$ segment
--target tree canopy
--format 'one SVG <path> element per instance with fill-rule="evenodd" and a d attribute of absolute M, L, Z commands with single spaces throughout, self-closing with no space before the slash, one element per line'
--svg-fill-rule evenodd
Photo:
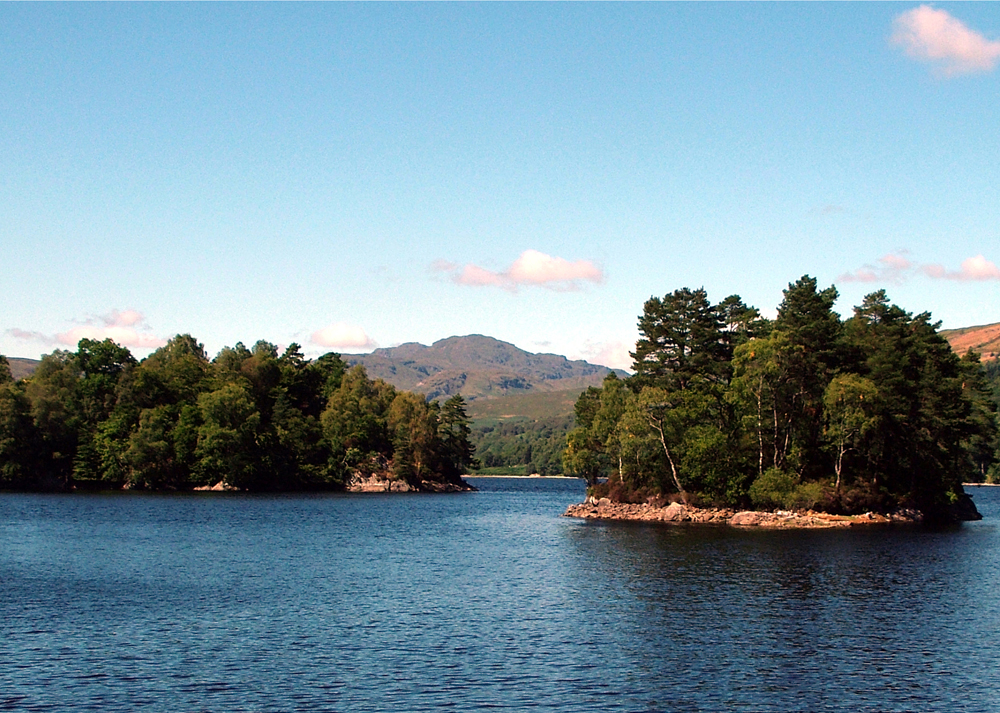
<path fill-rule="evenodd" d="M 568 434 L 563 461 L 567 472 L 584 477 L 601 492 L 623 500 L 669 498 L 738 506 L 821 508 L 841 512 L 909 506 L 940 513 L 963 496 L 962 482 L 998 478 L 997 393 L 991 393 L 991 373 L 980 366 L 977 354 L 957 358 L 927 313 L 913 315 L 891 303 L 883 290 L 869 295 L 846 321 L 833 311 L 836 288 L 819 289 L 815 278 L 805 276 L 787 286 L 775 320 L 766 320 L 734 294 L 713 306 L 704 289 L 683 289 L 647 300 L 638 321 L 640 336 L 633 353 L 634 375 L 624 380 L 612 379 L 583 393 L 576 404 L 576 428 Z"/>
<path fill-rule="evenodd" d="M 209 360 L 202 345 L 189 335 L 179 335 L 140 362 L 114 341 L 82 339 L 75 352 L 57 351 L 45 356 L 31 378 L 14 383 L 5 358 L 0 357 L 0 488 L 63 489 L 78 486 L 162 490 L 179 490 L 222 483 L 227 487 L 252 491 L 341 489 L 355 476 L 376 474 L 420 488 L 425 482 L 461 484 L 461 476 L 476 465 L 465 404 L 460 396 L 451 397 L 443 406 L 368 377 L 362 367 L 351 369 L 333 352 L 310 362 L 294 343 L 281 353 L 275 345 L 260 340 L 249 349 L 240 343 Z"/>

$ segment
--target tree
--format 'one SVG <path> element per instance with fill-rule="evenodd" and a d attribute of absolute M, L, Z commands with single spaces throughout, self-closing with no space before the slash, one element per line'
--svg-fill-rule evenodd
<path fill-rule="evenodd" d="M 223 482 L 238 489 L 257 489 L 261 484 L 261 478 L 267 466 L 261 460 L 256 435 L 261 417 L 247 388 L 237 383 L 230 383 L 216 390 L 199 396 L 198 403 L 202 424 L 199 428 L 195 454 L 197 461 L 195 471 L 201 483 Z"/>
<path fill-rule="evenodd" d="M 336 391 L 331 394 L 321 419 L 324 436 L 329 448 L 333 462 L 331 466 L 345 471 L 374 460 L 385 460 L 392 454 L 392 444 L 387 423 L 387 412 L 396 394 L 395 389 L 385 382 L 369 380 L 363 366 L 355 366 L 345 373 Z"/>
<path fill-rule="evenodd" d="M 980 355 L 971 349 L 960 360 L 963 392 L 970 403 L 971 433 L 963 444 L 973 468 L 973 474 L 969 478 L 974 482 L 983 482 L 987 480 L 991 465 L 995 462 L 1000 444 L 1000 436 L 997 425 L 997 403 L 987 376 L 987 370 L 980 364 Z"/>
<path fill-rule="evenodd" d="M 729 353 L 721 319 L 708 300 L 706 290 L 682 288 L 662 298 L 652 297 L 646 302 L 638 323 L 640 334 L 633 356 L 634 382 L 636 386 L 656 386 L 670 391 L 683 390 L 695 383 L 720 382 L 725 380 Z"/>
<path fill-rule="evenodd" d="M 41 460 L 45 465 L 48 476 L 64 485 L 69 483 L 77 447 L 78 431 L 82 415 L 76 387 L 80 376 L 80 371 L 74 354 L 63 350 L 56 350 L 44 356 L 27 384 L 26 395 L 30 403 L 33 420 L 41 439 Z"/>
<path fill-rule="evenodd" d="M 765 336 L 770 330 L 770 323 L 765 319 L 761 318 L 759 310 L 753 307 L 747 306 L 738 295 L 731 295 L 723 300 L 716 308 L 721 323 L 726 344 L 730 358 L 735 348 L 757 337 Z"/>
<path fill-rule="evenodd" d="M 389 408 L 387 415 L 387 425 L 391 434 L 393 448 L 392 452 L 393 470 L 395 477 L 416 486 L 431 474 L 437 465 L 439 441 L 437 435 L 439 410 L 435 403 L 432 408 L 421 395 L 410 392 L 401 392 L 396 395 Z"/>
<path fill-rule="evenodd" d="M 594 485 L 600 477 L 606 477 L 616 468 L 621 475 L 623 457 L 620 440 L 615 436 L 615 429 L 627 407 L 628 401 L 635 397 L 626 384 L 613 371 L 605 377 L 601 388 L 589 387 L 578 398 L 574 408 L 577 427 L 568 434 L 562 461 L 565 472 L 584 478 L 589 485 Z"/>
<path fill-rule="evenodd" d="M 837 375 L 829 384 L 824 395 L 824 416 L 826 427 L 825 436 L 835 455 L 834 469 L 836 474 L 835 491 L 840 493 L 845 455 L 858 449 L 864 437 L 878 425 L 877 409 L 878 390 L 870 380 L 852 373 Z"/>
<path fill-rule="evenodd" d="M 801 417 L 801 410 L 796 403 L 803 393 L 793 379 L 794 369 L 803 346 L 794 345 L 784 330 L 775 330 L 768 337 L 755 339 L 737 347 L 734 358 L 734 376 L 728 396 L 743 414 L 743 429 L 754 434 L 758 449 L 757 468 L 759 477 L 769 468 L 784 469 L 790 465 L 797 466 L 797 452 L 793 438 L 795 419 Z"/>
<path fill-rule="evenodd" d="M 928 313 L 913 315 L 890 303 L 883 290 L 867 296 L 845 328 L 849 346 L 863 357 L 859 368 L 878 390 L 878 428 L 869 430 L 864 443 L 867 475 L 873 485 L 883 488 L 896 499 L 904 499 L 930 511 L 939 510 L 962 491 L 960 482 L 976 473 L 976 466 L 969 458 L 968 440 L 976 434 L 977 424 L 960 360 L 937 332 L 938 324 L 932 323 Z"/>
<path fill-rule="evenodd" d="M 449 481 L 456 482 L 468 471 L 479 467 L 471 441 L 471 430 L 464 399 L 459 393 L 445 401 L 440 410 L 438 430 L 438 436 L 441 442 L 441 469 Z"/>
<path fill-rule="evenodd" d="M 9 368 L 4 375 L 7 364 L 6 359 L 0 355 L 0 488 L 23 488 L 41 484 L 38 479 L 39 462 L 38 455 L 40 438 L 31 415 L 31 406 L 21 387 L 10 378 Z"/>
<path fill-rule="evenodd" d="M 76 451 L 73 463 L 73 477 L 78 480 L 94 479 L 100 475 L 102 456 L 95 441 L 100 424 L 108 418 L 116 406 L 118 386 L 124 373 L 135 368 L 137 362 L 127 348 L 119 345 L 110 339 L 101 341 L 85 338 L 79 341 L 74 363 L 81 373 L 76 384 L 78 414 Z"/>
<path fill-rule="evenodd" d="M 816 279 L 807 275 L 787 286 L 774 327 L 787 335 L 789 342 L 795 349 L 791 352 L 788 367 L 788 382 L 795 392 L 791 424 L 794 446 L 802 455 L 797 468 L 807 468 L 811 477 L 819 477 L 827 470 L 822 443 L 822 400 L 825 389 L 845 357 L 842 342 L 842 325 L 839 316 L 832 310 L 838 295 L 835 287 L 818 290 Z"/>

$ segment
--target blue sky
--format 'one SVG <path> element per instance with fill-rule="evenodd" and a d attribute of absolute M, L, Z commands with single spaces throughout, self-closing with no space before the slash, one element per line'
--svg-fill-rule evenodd
<path fill-rule="evenodd" d="M 990 3 L 931 6 L 915 4 L 142 4 L 0 5 L 0 354 L 31 357 L 75 345 L 77 338 L 111 336 L 141 357 L 176 333 L 192 333 L 212 354 L 239 341 L 299 342 L 310 356 L 480 333 L 526 348 L 625 367 L 644 300 L 683 287 L 705 287 L 715 302 L 733 293 L 772 316 L 788 283 L 807 273 L 841 291 L 838 309 L 846 317 L 868 292 L 882 288 L 909 312 L 929 311 L 948 328 L 1000 321 L 1000 6 Z"/>

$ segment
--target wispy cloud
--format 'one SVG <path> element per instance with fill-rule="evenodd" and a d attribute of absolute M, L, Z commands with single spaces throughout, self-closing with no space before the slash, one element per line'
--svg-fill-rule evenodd
<path fill-rule="evenodd" d="M 837 282 L 879 283 L 900 284 L 912 273 L 914 266 L 908 255 L 907 250 L 885 255 L 874 264 L 867 264 L 849 273 L 843 274 L 837 278 Z"/>
<path fill-rule="evenodd" d="M 560 257 L 554 257 L 533 249 L 527 249 L 504 271 L 491 271 L 471 263 L 463 266 L 443 260 L 435 261 L 431 266 L 431 270 L 448 274 L 453 282 L 463 285 L 480 287 L 485 286 L 500 287 L 514 292 L 521 286 L 537 286 L 562 291 L 577 290 L 584 281 L 600 285 L 604 280 L 603 271 L 593 262 L 586 260 L 570 261 Z"/>
<path fill-rule="evenodd" d="M 40 332 L 20 329 L 21 328 L 8 328 L 4 333 L 22 341 L 33 341 L 48 344 L 54 344 L 56 340 L 50 335 L 46 335 Z"/>
<path fill-rule="evenodd" d="M 166 340 L 152 333 L 141 312 L 130 310 L 114 310 L 107 314 L 89 317 L 81 321 L 79 325 L 65 331 L 50 335 L 39 332 L 15 328 L 6 330 L 6 333 L 20 340 L 38 342 L 52 346 L 76 347 L 81 339 L 87 338 L 99 341 L 110 339 L 122 346 L 143 349 L 153 349 L 166 345 Z"/>
<path fill-rule="evenodd" d="M 327 348 L 350 349 L 357 349 L 362 350 L 374 348 L 377 344 L 372 340 L 361 327 L 343 322 L 337 322 L 315 332 L 311 336 L 310 340 L 313 344 Z"/>
<path fill-rule="evenodd" d="M 867 264 L 853 271 L 839 276 L 837 282 L 901 284 L 917 273 L 933 279 L 944 279 L 958 281 L 983 281 L 1000 280 L 1000 268 L 982 255 L 971 257 L 963 261 L 958 270 L 950 270 L 943 266 L 935 263 L 917 264 L 910 259 L 908 251 L 900 251 L 883 256 L 874 264 Z"/>
<path fill-rule="evenodd" d="M 959 281 L 1000 281 L 1000 268 L 981 254 L 967 259 L 962 262 L 959 270 L 949 271 L 944 266 L 937 264 L 929 264 L 921 267 L 921 271 L 929 277 L 936 279 L 943 279 Z"/>
<path fill-rule="evenodd" d="M 922 5 L 896 16 L 891 43 L 901 47 L 908 56 L 933 64 L 940 75 L 948 77 L 971 73 L 992 71 L 1000 61 L 1000 41 L 988 40 L 981 34 L 971 29 L 944 10 L 935 9 L 927 5 Z"/>
<path fill-rule="evenodd" d="M 630 353 L 635 347 L 635 340 L 630 341 L 593 341 L 587 340 L 579 352 L 579 357 L 593 364 L 628 370 L 630 371 L 633 364 L 633 360 Z"/>

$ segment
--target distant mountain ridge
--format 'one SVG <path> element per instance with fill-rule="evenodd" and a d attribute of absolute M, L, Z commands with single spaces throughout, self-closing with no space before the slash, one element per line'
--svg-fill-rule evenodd
<path fill-rule="evenodd" d="M 979 353 L 982 361 L 997 359 L 1000 354 L 1000 323 L 991 324 L 948 330 L 941 330 L 940 334 L 948 341 L 954 351 L 960 355 L 966 353 L 970 348 Z"/>
<path fill-rule="evenodd" d="M 370 377 L 383 379 L 398 388 L 422 393 L 431 399 L 445 397 L 460 393 L 468 400 L 534 392 L 581 391 L 590 386 L 598 386 L 612 370 L 623 376 L 626 372 L 578 360 L 570 360 L 560 355 L 530 353 L 506 342 L 485 335 L 451 336 L 427 346 L 416 343 L 407 343 L 391 348 L 380 348 L 367 355 L 343 355 L 350 365 L 362 364 Z"/>
<path fill-rule="evenodd" d="M 27 358 L 11 357 L 7 357 L 13 380 L 18 380 L 30 376 L 35 370 L 41 361 Z"/>
<path fill-rule="evenodd" d="M 588 386 L 598 386 L 612 369 L 579 360 L 569 360 L 559 355 L 530 353 L 510 344 L 482 334 L 442 339 L 429 346 L 416 343 L 407 343 L 391 348 L 382 348 L 365 355 L 343 355 L 348 364 L 363 364 L 370 376 L 384 379 L 398 388 L 417 391 L 434 398 L 460 392 L 469 400 L 489 396 L 576 390 L 581 391 Z M 970 348 L 980 353 L 984 361 L 1000 358 L 1000 322 L 939 331 L 956 353 L 962 355 Z M 40 360 L 7 356 L 13 379 L 26 378 L 34 372 Z M 622 370 L 613 370 L 621 376 L 627 374 Z"/>

